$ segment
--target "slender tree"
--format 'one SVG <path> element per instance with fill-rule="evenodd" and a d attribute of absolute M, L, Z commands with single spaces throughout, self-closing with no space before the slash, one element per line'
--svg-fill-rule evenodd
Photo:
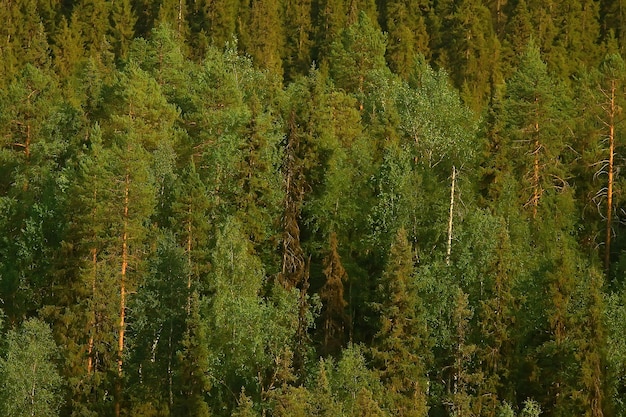
<path fill-rule="evenodd" d="M 7 349 L 6 356 L 0 359 L 0 373 L 2 377 L 0 387 L 3 414 L 12 417 L 30 417 L 59 416 L 59 407 L 62 403 L 61 388 L 63 381 L 57 369 L 55 362 L 58 352 L 50 328 L 46 323 L 34 318 L 26 321 L 16 330 L 11 330 L 7 335 Z"/>
<path fill-rule="evenodd" d="M 336 233 L 332 232 L 330 238 L 330 248 L 328 254 L 324 260 L 324 273 L 326 281 L 320 292 L 320 297 L 324 305 L 324 309 L 321 317 L 323 321 L 323 351 L 326 353 L 332 353 L 341 349 L 345 338 L 345 333 L 348 322 L 348 318 L 345 311 L 347 304 L 344 298 L 344 283 L 347 279 L 347 274 L 342 264 L 338 251 L 338 242 Z"/>
<path fill-rule="evenodd" d="M 417 297 L 412 283 L 414 276 L 413 252 L 404 229 L 400 228 L 391 247 L 388 262 L 380 284 L 380 331 L 376 336 L 373 354 L 376 363 L 381 373 L 381 380 L 390 394 L 395 414 L 403 416 L 426 416 L 428 411 L 426 396 L 426 372 L 429 344 L 426 323 L 422 314 L 423 307 Z"/>

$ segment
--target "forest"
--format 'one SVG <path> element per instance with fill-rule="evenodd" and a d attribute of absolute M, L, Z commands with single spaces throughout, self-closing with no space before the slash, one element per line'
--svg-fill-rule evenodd
<path fill-rule="evenodd" d="M 626 0 L 0 0 L 0 414 L 7 417 L 186 416 L 289 417 L 522 417 L 626 417 L 626 179 L 619 173 L 626 164 L 626 127 L 622 110 L 626 103 Z"/>

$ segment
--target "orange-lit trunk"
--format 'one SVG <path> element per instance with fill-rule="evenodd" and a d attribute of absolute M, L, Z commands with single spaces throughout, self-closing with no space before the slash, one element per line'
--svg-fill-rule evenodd
<path fill-rule="evenodd" d="M 92 279 L 92 308 L 90 320 L 90 334 L 88 344 L 88 357 L 87 372 L 89 376 L 94 370 L 93 346 L 94 348 L 94 336 L 96 321 L 96 309 L 95 302 L 96 290 L 97 268 L 97 250 L 94 246 L 91 251 L 92 259 L 92 266 L 93 270 Z"/>
<path fill-rule="evenodd" d="M 120 413 L 120 408 L 122 389 L 123 356 L 124 350 L 125 322 L 126 294 L 126 286 L 128 262 L 128 232 L 129 210 L 129 199 L 130 177 L 130 172 L 127 170 L 125 178 L 124 195 L 123 225 L 122 248 L 122 260 L 120 284 L 120 309 L 118 341 L 118 380 L 116 384 L 115 416 L 119 417 Z"/>

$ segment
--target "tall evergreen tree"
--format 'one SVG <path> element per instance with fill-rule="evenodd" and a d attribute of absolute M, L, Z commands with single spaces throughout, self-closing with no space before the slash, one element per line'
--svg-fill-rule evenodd
<path fill-rule="evenodd" d="M 332 353 L 340 350 L 345 339 L 345 333 L 348 322 L 348 318 L 345 311 L 347 304 L 344 298 L 344 283 L 347 279 L 347 275 L 338 252 L 338 246 L 337 235 L 333 232 L 330 237 L 330 247 L 329 252 L 324 261 L 324 274 L 326 277 L 326 281 L 320 292 L 320 297 L 324 307 L 321 317 L 323 321 L 323 344 L 322 348 L 325 353 Z"/>
<path fill-rule="evenodd" d="M 284 27 L 285 46 L 284 61 L 285 73 L 286 79 L 292 80 L 298 75 L 304 75 L 310 69 L 313 58 L 312 52 L 313 44 L 312 0 L 300 1 L 302 0 L 286 0 L 282 18 L 282 23 Z"/>
<path fill-rule="evenodd" d="M 330 74 L 337 86 L 354 95 L 359 102 L 359 110 L 364 110 L 365 103 L 376 71 L 384 72 L 388 71 L 385 60 L 385 52 L 386 44 L 385 37 L 373 23 L 365 12 L 360 12 L 358 21 L 347 28 L 333 42 L 330 55 Z"/>
<path fill-rule="evenodd" d="M 112 3 L 93 0 L 81 0 L 72 7 L 72 14 L 76 15 L 76 20 L 79 24 L 77 28 L 82 37 L 84 47 L 89 54 L 95 55 L 103 51 L 109 44 L 108 37 L 111 27 L 110 21 L 112 10 Z"/>
<path fill-rule="evenodd" d="M 252 0 L 248 19 L 244 26 L 240 28 L 239 32 L 243 49 L 253 58 L 254 63 L 262 68 L 267 69 L 281 76 L 283 75 L 282 56 L 284 53 L 284 44 L 283 25 L 281 24 L 279 2 L 271 0 Z"/>
<path fill-rule="evenodd" d="M 560 162 L 564 146 L 564 139 L 560 133 L 562 127 L 558 124 L 567 121 L 567 97 L 562 89 L 549 74 L 546 65 L 541 59 L 538 48 L 531 42 L 526 50 L 519 67 L 507 86 L 507 97 L 504 110 L 508 121 L 508 128 L 513 138 L 514 154 L 522 164 L 518 165 L 518 174 L 525 188 L 530 189 L 530 197 L 525 197 L 524 206 L 529 207 L 533 218 L 537 218 L 539 205 L 544 193 L 565 189 L 567 174 Z"/>
<path fill-rule="evenodd" d="M 421 303 L 417 297 L 413 285 L 414 275 L 413 252 L 404 229 L 400 228 L 391 247 L 387 266 L 380 283 L 380 330 L 375 339 L 373 355 L 376 366 L 380 369 L 382 382 L 389 393 L 394 414 L 404 416 L 426 416 L 428 412 L 426 397 L 427 388 L 426 371 L 428 365 L 429 347 L 428 333 Z"/>
<path fill-rule="evenodd" d="M 134 36 L 134 28 L 137 20 L 131 7 L 130 0 L 122 0 L 113 3 L 111 11 L 111 21 L 112 23 L 110 29 L 112 40 L 112 44 L 118 57 L 124 58 L 127 56 L 129 45 Z"/>
<path fill-rule="evenodd" d="M 418 2 L 397 0 L 386 3 L 385 16 L 388 43 L 387 50 L 387 60 L 391 69 L 402 77 L 407 78 L 417 54 L 421 54 L 426 57 L 430 56 L 429 42 L 430 42 L 426 21 L 432 2 L 428 0 L 422 0 Z"/>

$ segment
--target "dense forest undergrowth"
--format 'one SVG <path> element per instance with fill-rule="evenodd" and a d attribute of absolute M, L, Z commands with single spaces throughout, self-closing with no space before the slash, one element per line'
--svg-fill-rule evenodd
<path fill-rule="evenodd" d="M 626 184 L 619 171 L 625 164 L 624 134 L 626 18 L 623 0 L 161 0 L 0 0 L 0 332 L 0 413 L 5 416 L 459 416 L 626 416 Z"/>

